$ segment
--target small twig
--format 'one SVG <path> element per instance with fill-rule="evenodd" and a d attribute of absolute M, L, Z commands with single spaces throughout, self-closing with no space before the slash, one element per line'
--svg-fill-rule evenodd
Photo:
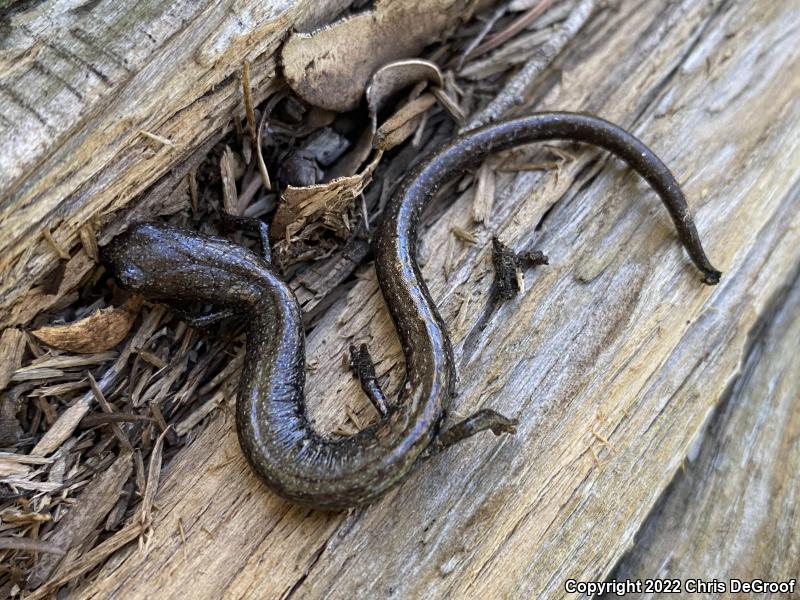
<path fill-rule="evenodd" d="M 475 50 L 487 36 L 498 19 L 504 15 L 508 10 L 508 4 L 504 3 L 502 6 L 498 7 L 492 15 L 487 20 L 483 28 L 466 47 L 462 53 L 456 65 L 456 71 L 460 71 L 463 66 L 466 59 L 472 56 Z"/>
<path fill-rule="evenodd" d="M 505 29 L 488 38 L 485 42 L 475 48 L 467 54 L 467 58 L 474 58 L 483 54 L 501 45 L 523 30 L 553 4 L 553 0 L 541 0 L 537 5 L 531 8 L 524 14 L 515 20 Z"/>
<path fill-rule="evenodd" d="M 53 544 L 49 542 L 21 537 L 13 537 L 5 536 L 0 538 L 0 550 L 20 550 L 39 553 L 49 553 L 59 555 L 64 555 L 66 551 L 61 547 Z"/>
<path fill-rule="evenodd" d="M 271 183 L 264 160 L 260 142 L 261 138 L 261 132 L 264 124 L 267 111 L 265 110 L 262 115 L 258 126 L 256 126 L 255 114 L 252 97 L 250 77 L 250 64 L 246 60 L 243 64 L 242 78 L 243 92 L 246 117 L 251 139 L 256 155 L 257 164 L 262 182 L 267 191 L 271 191 Z"/>
<path fill-rule="evenodd" d="M 251 139 L 255 147 L 257 144 L 257 131 L 251 90 L 250 75 L 250 65 L 248 61 L 244 61 L 242 72 L 242 84 L 246 118 Z"/>
<path fill-rule="evenodd" d="M 539 75 L 563 49 L 584 25 L 595 8 L 595 0 L 581 0 L 561 27 L 533 58 L 527 62 L 519 72 L 509 80 L 501 91 L 487 106 L 472 117 L 469 122 L 461 131 L 469 131 L 497 120 L 505 116 L 516 106 L 523 102 L 527 91 Z"/>
<path fill-rule="evenodd" d="M 175 145 L 172 141 L 167 138 L 163 136 L 158 135 L 145 130 L 139 130 L 139 133 L 150 140 L 158 143 L 162 145 L 170 147 L 174 147 Z"/>
<path fill-rule="evenodd" d="M 263 135 L 263 131 L 266 125 L 268 112 L 265 107 L 261 116 L 257 131 L 255 148 L 259 171 L 261 176 L 263 185 L 267 191 L 272 191 L 271 181 L 264 161 L 261 143 Z"/>
<path fill-rule="evenodd" d="M 597 432 L 596 432 L 593 427 L 590 431 L 593 436 L 614 453 L 618 453 L 616 448 L 608 439 Z"/>

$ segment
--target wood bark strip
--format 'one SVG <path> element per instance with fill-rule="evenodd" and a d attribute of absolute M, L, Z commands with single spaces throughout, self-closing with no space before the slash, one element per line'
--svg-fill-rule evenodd
<path fill-rule="evenodd" d="M 30 588 L 35 588 L 44 583 L 63 561 L 69 562 L 74 558 L 71 554 L 88 536 L 92 535 L 118 500 L 123 486 L 130 474 L 132 467 L 132 456 L 129 452 L 122 454 L 87 487 L 77 506 L 64 517 L 65 521 L 54 535 L 49 538 L 48 542 L 63 549 L 66 555 L 49 554 L 41 557 L 29 581 Z M 75 553 L 76 558 L 81 553 Z"/>
<path fill-rule="evenodd" d="M 477 230 L 478 244 L 457 247 L 448 281 L 442 275 L 452 226 L 470 228 L 470 193 L 459 198 L 424 236 L 429 258 L 423 271 L 447 323 L 456 323 L 464 296 L 476 305 L 452 331 L 461 373 L 459 395 L 452 407 L 453 420 L 485 405 L 518 416 L 521 426 L 515 438 L 480 437 L 429 461 L 378 504 L 346 515 L 320 513 L 289 505 L 263 489 L 242 459 L 228 414 L 219 415 L 172 463 L 162 482 L 148 552 L 134 548 L 107 566 L 76 597 L 88 598 L 160 596 L 298 598 L 437 597 L 562 597 L 565 579 L 601 580 L 611 573 L 704 428 L 710 414 L 743 369 L 751 335 L 788 282 L 796 280 L 800 255 L 800 80 L 800 55 L 794 2 L 704 0 L 667 3 L 649 0 L 602 9 L 558 61 L 560 77 L 547 78 L 533 100 L 537 108 L 587 110 L 624 125 L 642 137 L 669 164 L 685 187 L 708 253 L 725 274 L 718 288 L 705 288 L 678 244 L 665 211 L 643 184 L 620 164 L 587 150 L 558 173 L 499 175 L 493 215 L 486 230 Z M 320 429 L 332 431 L 352 408 L 363 421 L 371 416 L 368 405 L 341 361 L 349 342 L 368 342 L 392 398 L 402 378 L 402 356 L 371 271 L 324 315 L 308 340 L 308 358 L 317 365 L 306 384 L 311 411 Z M 527 293 L 484 320 L 480 312 L 488 297 L 490 230 L 518 249 L 535 245 L 549 254 L 552 265 L 529 274 Z"/>

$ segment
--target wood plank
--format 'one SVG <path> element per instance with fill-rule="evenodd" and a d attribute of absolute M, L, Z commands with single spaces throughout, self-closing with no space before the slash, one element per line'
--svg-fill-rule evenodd
<path fill-rule="evenodd" d="M 710 256 L 726 274 L 718 288 L 704 288 L 677 243 L 665 211 L 634 175 L 593 151 L 583 151 L 559 173 L 500 175 L 493 216 L 475 246 L 459 246 L 449 261 L 450 225 L 470 226 L 470 193 L 455 200 L 425 235 L 425 276 L 453 334 L 462 377 L 453 419 L 486 405 L 520 417 L 520 430 L 514 438 L 472 440 L 421 466 L 404 484 L 375 505 L 343 516 L 295 508 L 263 490 L 240 456 L 228 409 L 169 465 L 157 503 L 153 535 L 147 548 L 131 547 L 107 565 L 77 598 L 174 596 L 287 598 L 436 597 L 561 597 L 565 579 L 603 580 L 621 557 L 742 367 L 751 335 L 780 289 L 795 278 L 800 260 L 800 88 L 796 4 L 790 0 L 738 2 L 713 0 L 666 3 L 645 0 L 603 8 L 559 61 L 560 77 L 546 74 L 536 96 L 535 107 L 594 111 L 635 131 L 662 156 L 684 185 Z M 393 394 L 402 378 L 402 356 L 370 268 L 345 298 L 330 309 L 308 338 L 308 355 L 314 365 L 306 388 L 315 420 L 324 431 L 344 423 L 346 405 L 368 418 L 369 408 L 341 361 L 349 342 L 369 342 Z M 489 241 L 492 230 L 519 249 L 534 244 L 551 256 L 551 266 L 530 274 L 526 294 L 479 325 L 490 285 Z"/>
<path fill-rule="evenodd" d="M 715 578 L 729 587 L 731 579 L 797 582 L 800 553 L 800 514 L 797 510 L 800 486 L 797 474 L 800 470 L 800 357 L 797 351 L 800 338 L 800 272 L 791 287 L 777 291 L 773 302 L 748 342 L 741 373 L 707 425 L 706 434 L 636 537 L 635 545 L 617 568 L 613 576 L 616 580 L 655 578 L 699 579 L 707 583 Z M 654 598 L 667 598 L 667 594 L 654 594 Z M 720 592 L 705 597 L 722 597 Z M 800 594 L 795 582 L 794 593 Z"/>
<path fill-rule="evenodd" d="M 243 118 L 240 72 L 244 60 L 250 61 L 255 102 L 266 97 L 275 74 L 275 51 L 291 27 L 306 28 L 328 21 L 350 3 L 346 0 L 264 2 L 260 0 L 137 2 L 45 0 L 10 10 L 0 30 L 0 163 L 0 328 L 25 320 L 15 311 L 37 281 L 56 266 L 58 253 L 42 233 L 48 229 L 59 247 L 73 254 L 73 269 L 82 275 L 92 267 L 80 248 L 79 231 L 86 223 L 105 233 L 102 242 L 124 227 L 126 219 L 115 213 L 187 159 L 187 150 L 198 148 L 197 161 L 205 155 L 207 142 L 218 138 L 231 127 L 232 117 Z M 163 194 L 145 203 L 147 214 L 158 214 Z M 161 145 L 142 131 L 170 141 Z"/>

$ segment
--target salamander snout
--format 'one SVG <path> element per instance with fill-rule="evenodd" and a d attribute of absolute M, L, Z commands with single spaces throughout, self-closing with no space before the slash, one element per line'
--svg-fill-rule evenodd
<path fill-rule="evenodd" d="M 197 234 L 162 223 L 139 223 L 114 238 L 100 252 L 101 261 L 123 287 L 152 299 L 179 299 L 187 294 L 203 280 L 203 270 L 207 265 L 203 250 L 202 240 Z"/>
<path fill-rule="evenodd" d="M 256 293 L 259 261 L 252 252 L 223 239 L 209 236 L 163 223 L 135 223 L 128 230 L 112 239 L 101 251 L 101 261 L 122 287 L 141 294 L 151 300 L 201 301 L 221 305 L 246 301 Z"/>
<path fill-rule="evenodd" d="M 108 244 L 100 249 L 100 258 L 102 263 L 123 287 L 130 290 L 147 294 L 149 284 L 160 270 L 163 254 L 156 231 L 150 224 L 136 224 L 129 230 L 117 236 Z"/>

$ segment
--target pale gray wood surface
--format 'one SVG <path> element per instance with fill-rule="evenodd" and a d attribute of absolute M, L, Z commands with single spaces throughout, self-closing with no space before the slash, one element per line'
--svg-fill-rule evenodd
<path fill-rule="evenodd" d="M 800 477 L 800 342 L 800 275 L 798 271 L 790 287 L 778 290 L 760 325 L 754 328 L 746 348 L 741 374 L 707 424 L 704 435 L 636 538 L 635 546 L 614 572 L 614 579 L 678 578 L 710 581 L 716 578 L 728 585 L 731 579 L 788 582 L 800 579 Z M 657 598 L 675 597 L 667 593 L 646 596 Z M 712 593 L 705 598 L 728 597 L 722 593 Z M 800 590 L 795 583 L 795 597 L 800 596 Z"/>
<path fill-rule="evenodd" d="M 589 110 L 632 129 L 663 157 L 684 185 L 710 256 L 726 274 L 718 288 L 704 288 L 677 242 L 664 209 L 640 181 L 618 163 L 587 150 L 556 174 L 500 175 L 494 214 L 475 247 L 457 245 L 450 260 L 450 226 L 469 226 L 470 192 L 454 202 L 426 234 L 426 278 L 453 334 L 462 377 L 453 418 L 486 405 L 520 417 L 518 435 L 498 441 L 487 434 L 426 463 L 400 487 L 376 505 L 345 515 L 324 514 L 291 506 L 263 490 L 241 457 L 226 410 L 167 468 L 148 548 L 130 547 L 109 563 L 80 596 L 85 598 L 166 596 L 298 598 L 437 597 L 560 597 L 566 578 L 603 580 L 616 565 L 741 370 L 751 336 L 780 289 L 795 278 L 800 256 L 800 53 L 796 2 L 647 1 L 603 8 L 559 61 L 560 76 L 543 77 L 535 108 Z M 315 364 L 306 387 L 315 419 L 326 430 L 345 423 L 345 405 L 370 418 L 368 406 L 341 360 L 349 342 L 368 342 L 395 391 L 402 375 L 400 351 L 370 269 L 346 297 L 333 306 L 309 338 L 309 357 Z M 520 248 L 534 244 L 551 255 L 551 266 L 529 274 L 527 294 L 498 311 L 465 351 L 464 340 L 477 325 L 492 280 L 488 257 L 490 230 Z M 445 260 L 451 263 L 449 280 L 442 275 Z"/>
<path fill-rule="evenodd" d="M 800 251 L 800 11 L 794 0 L 685 0 L 676 2 L 624 1 L 601 6 L 535 89 L 534 108 L 595 112 L 632 130 L 662 156 L 684 186 L 709 254 L 725 274 L 718 288 L 702 287 L 655 196 L 621 164 L 593 150 L 566 148 L 577 157 L 555 173 L 498 174 L 494 211 L 484 229 L 471 223 L 471 190 L 438 214 L 424 234 L 425 276 L 453 334 L 461 379 L 452 419 L 486 406 L 518 416 L 521 426 L 515 438 L 478 437 L 428 462 L 379 504 L 344 515 L 320 513 L 291 506 L 263 489 L 240 456 L 229 405 L 166 467 L 154 508 L 152 536 L 146 545 L 126 545 L 74 596 L 88 598 L 194 597 L 199 598 L 561 597 L 565 579 L 601 580 L 612 573 L 692 450 L 700 446 L 699 469 L 713 456 L 757 456 L 762 472 L 791 479 L 797 471 L 790 377 L 770 396 L 763 390 L 792 364 L 762 360 L 756 340 L 775 340 L 788 360 L 797 311 L 784 289 L 797 280 Z M 325 20 L 346 2 L 81 3 L 46 0 L 18 13 L 15 34 L 0 38 L 0 132 L 9 142 L 0 146 L 0 327 L 25 321 L 31 309 L 51 303 L 34 285 L 56 261 L 56 250 L 41 235 L 44 227 L 71 256 L 60 299 L 92 265 L 78 245 L 79 228 L 91 222 L 108 238 L 130 218 L 113 212 L 125 208 L 146 216 L 165 210 L 156 194 L 133 208 L 129 202 L 165 174 L 204 154 L 203 144 L 222 134 L 232 114 L 241 115 L 240 64 L 250 59 L 257 101 L 269 92 L 279 38 L 294 24 Z M 402 378 L 402 355 L 370 267 L 347 295 L 332 306 L 309 337 L 309 397 L 314 420 L 325 431 L 348 425 L 348 411 L 368 421 L 375 416 L 341 360 L 350 342 L 368 342 L 393 398 Z M 488 257 L 492 232 L 519 249 L 536 245 L 551 256 L 551 265 L 528 273 L 527 292 L 480 324 L 492 276 Z M 666 551 L 658 519 L 684 493 L 679 482 L 662 502 L 631 571 L 649 572 Z M 763 434 L 747 445 L 715 455 L 711 420 L 730 410 L 732 397 L 742 397 L 750 408 L 719 421 L 729 430 Z M 797 540 L 780 534 L 771 542 L 786 551 L 763 554 L 764 576 L 783 576 L 782 567 L 797 559 Z M 797 480 L 790 480 L 758 515 L 783 515 Z M 758 391 L 787 417 L 779 426 L 759 421 Z M 453 239 L 451 226 L 469 228 L 480 240 L 472 247 Z M 701 502 L 695 514 L 712 520 L 734 518 Z M 744 560 L 745 554 L 709 552 L 705 563 Z M 675 574 L 694 554 L 677 546 Z M 750 485 L 764 485 L 754 473 L 735 473 Z M 712 479 L 707 496 L 730 489 Z M 141 130 L 169 139 L 171 144 L 155 144 Z M 745 497 L 732 505 L 755 510 Z M 785 445 L 768 438 L 779 430 Z M 52 75 L 64 71 L 77 82 Z"/>

